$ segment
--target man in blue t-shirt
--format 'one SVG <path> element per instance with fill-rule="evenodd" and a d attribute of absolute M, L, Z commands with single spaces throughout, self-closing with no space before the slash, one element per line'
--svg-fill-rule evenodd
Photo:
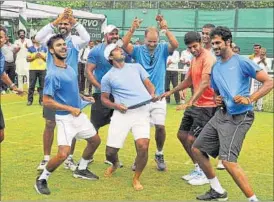
<path fill-rule="evenodd" d="M 131 27 L 123 39 L 124 44 L 123 47 L 127 53 L 131 55 L 135 62 L 141 64 L 148 73 L 151 81 L 154 85 L 156 90 L 156 95 L 162 95 L 165 91 L 165 85 L 166 65 L 167 57 L 172 54 L 175 49 L 178 48 L 178 43 L 175 37 L 168 29 L 167 23 L 162 16 L 156 16 L 162 33 L 163 31 L 168 39 L 169 43 L 159 43 L 159 32 L 156 28 L 152 27 L 148 27 L 145 32 L 145 38 L 144 45 L 134 45 L 130 44 L 131 38 L 134 32 L 140 25 L 142 21 L 136 18 L 133 22 Z M 157 164 L 157 168 L 159 171 L 163 171 L 166 169 L 166 165 L 164 161 L 163 148 L 166 136 L 165 126 L 166 112 L 166 100 L 164 99 L 150 104 L 150 114 L 151 124 L 155 125 L 155 137 L 157 146 L 157 150 L 155 156 L 155 160 Z"/>
<path fill-rule="evenodd" d="M 6 32 L 7 32 L 5 28 L 1 26 L 0 29 L 0 78 L 9 88 L 17 93 L 17 94 L 22 95 L 23 93 L 23 91 L 17 88 L 14 83 L 10 80 L 9 76 L 6 74 L 4 70 L 5 66 L 5 58 L 3 54 L 1 49 L 4 45 L 6 42 L 7 37 Z M 5 126 L 3 114 L 1 108 L 1 104 L 0 106 L 0 144 L 4 139 L 4 130 Z"/>
<path fill-rule="evenodd" d="M 46 107 L 56 110 L 56 114 L 55 117 L 58 129 L 57 137 L 58 149 L 58 154 L 48 162 L 41 175 L 36 179 L 35 188 L 38 193 L 49 195 L 50 191 L 47 185 L 47 181 L 51 173 L 61 165 L 67 158 L 70 152 L 71 143 L 74 138 L 80 139 L 84 139 L 87 141 L 87 145 L 82 155 L 79 165 L 72 175 L 77 178 L 92 180 L 96 180 L 100 178 L 87 169 L 87 167 L 91 156 L 93 155 L 100 143 L 100 139 L 94 127 L 90 122 L 87 116 L 80 111 L 83 107 L 79 92 L 78 81 L 77 75 L 72 67 L 65 63 L 65 60 L 68 54 L 66 44 L 62 35 L 55 35 L 49 39 L 48 46 L 49 54 L 52 54 L 53 60 L 53 64 L 50 70 L 49 69 L 45 81 L 45 85 L 43 95 L 43 102 Z M 94 98 L 82 96 L 83 99 L 88 102 L 94 102 Z"/>
<path fill-rule="evenodd" d="M 216 158 L 218 155 L 225 168 L 248 199 L 250 201 L 258 201 L 258 200 L 251 187 L 244 172 L 240 167 L 237 162 L 238 157 L 245 137 L 254 120 L 254 116 L 252 102 L 254 102 L 268 93 L 273 89 L 273 80 L 252 61 L 242 56 L 233 53 L 231 45 L 232 41 L 232 34 L 228 28 L 220 26 L 213 30 L 210 35 L 214 52 L 218 59 L 212 69 L 211 78 L 211 84 L 217 96 L 216 101 L 221 107 L 203 129 L 193 145 L 192 149 L 194 156 L 198 162 L 200 167 L 206 175 L 209 181 L 211 187 L 209 191 L 205 194 L 197 197 L 198 200 L 227 200 L 227 193 L 222 187 L 210 163 L 208 155 Z M 263 83 L 262 87 L 257 91 L 250 95 L 250 79 L 253 78 Z"/>
<path fill-rule="evenodd" d="M 68 49 L 68 54 L 65 60 L 67 64 L 73 68 L 78 75 L 78 58 L 79 50 L 86 46 L 90 40 L 90 35 L 82 25 L 76 21 L 76 20 L 72 15 L 72 11 L 70 8 L 66 8 L 63 13 L 60 14 L 57 19 L 43 27 L 36 35 L 35 39 L 41 44 L 46 45 L 48 39 L 54 35 L 54 29 L 57 28 L 58 32 L 64 36 Z M 43 170 L 50 158 L 51 148 L 53 141 L 55 125 L 55 110 L 53 110 L 43 107 L 43 116 L 45 119 L 45 128 L 43 136 L 44 158 L 40 163 L 36 170 Z M 64 164 L 65 169 L 69 169 L 73 171 L 76 169 L 76 165 L 73 160 L 72 156 L 74 151 L 76 139 L 72 141 L 71 153 L 67 159 Z M 47 70 L 53 67 L 53 58 L 51 54 L 47 54 L 47 58 L 46 60 L 47 66 Z M 79 36 L 75 35 L 71 35 L 71 30 L 74 28 L 79 34 Z"/>
<path fill-rule="evenodd" d="M 149 106 L 148 103 L 155 99 L 155 89 L 149 78 L 149 74 L 145 71 L 141 65 L 136 63 L 134 64 L 125 63 L 125 58 L 124 51 L 114 43 L 107 46 L 104 52 L 104 56 L 113 66 L 103 77 L 101 83 L 101 99 L 103 104 L 114 111 L 113 115 L 111 119 L 107 141 L 106 154 L 107 158 L 113 165 L 106 170 L 105 176 L 111 176 L 118 166 L 117 154 L 120 148 L 122 148 L 128 133 L 132 131 L 135 141 L 137 156 L 135 162 L 136 166 L 135 173 L 133 180 L 133 186 L 135 190 L 142 190 L 143 188 L 140 182 L 140 176 L 147 162 L 150 133 Z M 109 98 L 111 93 L 114 97 L 115 102 Z"/>

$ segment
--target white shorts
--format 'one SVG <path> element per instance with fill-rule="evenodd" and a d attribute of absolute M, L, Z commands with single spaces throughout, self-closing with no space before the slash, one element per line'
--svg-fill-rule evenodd
<path fill-rule="evenodd" d="M 150 139 L 150 130 L 149 109 L 149 105 L 146 105 L 135 109 L 126 110 L 128 111 L 126 113 L 122 113 L 118 110 L 114 110 L 114 112 L 111 118 L 111 120 L 109 128 L 107 142 L 107 146 L 115 148 L 122 148 L 124 144 L 126 138 L 131 129 L 132 132 L 134 137 L 134 141 L 142 138 Z"/>
<path fill-rule="evenodd" d="M 57 126 L 57 141 L 58 145 L 64 145 L 71 146 L 71 143 L 73 138 L 80 139 L 87 139 L 96 135 L 97 133 L 94 127 L 87 117 L 88 116 L 83 113 L 82 113 L 77 117 L 75 117 L 70 114 L 66 115 L 55 115 L 56 122 Z"/>
<path fill-rule="evenodd" d="M 165 125 L 166 115 L 166 110 L 167 106 L 166 101 L 167 100 L 163 99 L 156 102 L 152 102 L 148 105 L 150 105 L 150 123 L 152 126 L 155 125 Z"/>

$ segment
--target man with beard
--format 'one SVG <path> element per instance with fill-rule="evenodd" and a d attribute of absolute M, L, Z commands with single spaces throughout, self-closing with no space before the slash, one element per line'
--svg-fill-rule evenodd
<path fill-rule="evenodd" d="M 62 35 L 58 34 L 50 38 L 47 45 L 49 53 L 47 53 L 52 55 L 53 61 L 45 79 L 45 86 L 43 94 L 43 104 L 49 108 L 56 110 L 56 121 L 58 129 L 57 137 L 58 147 L 58 151 L 56 156 L 49 160 L 41 175 L 37 177 L 35 185 L 36 191 L 40 194 L 50 195 L 50 191 L 47 185 L 47 181 L 51 173 L 59 167 L 67 158 L 70 152 L 71 143 L 73 138 L 84 139 L 87 141 L 87 145 L 83 152 L 79 165 L 72 175 L 76 178 L 80 178 L 90 180 L 96 180 L 100 178 L 87 169 L 89 160 L 93 155 L 100 143 L 100 139 L 95 129 L 85 114 L 81 112 L 82 107 L 82 103 L 79 92 L 77 75 L 74 69 L 65 62 L 65 60 L 68 55 L 66 43 Z M 94 98 L 82 96 L 85 101 L 94 102 Z"/>
<path fill-rule="evenodd" d="M 140 177 L 146 165 L 148 157 L 148 152 L 150 133 L 149 106 L 148 104 L 155 96 L 155 89 L 148 77 L 149 77 L 148 73 L 142 68 L 140 64 L 136 63 L 133 64 L 125 63 L 125 55 L 123 50 L 115 44 L 111 44 L 106 47 L 104 54 L 105 58 L 112 64 L 112 68 L 102 77 L 101 88 L 102 95 L 101 96 L 102 103 L 106 106 L 114 110 L 111 120 L 108 134 L 106 152 L 107 157 L 113 165 L 106 169 L 105 176 L 109 178 L 118 167 L 117 154 L 120 148 L 122 148 L 129 131 L 131 130 L 133 134 L 137 151 L 135 174 L 133 180 L 133 186 L 136 191 L 144 189 L 140 182 Z M 109 98 L 110 94 L 114 95 L 115 101 L 111 101 Z M 137 108 L 136 104 L 140 105 Z"/>
<path fill-rule="evenodd" d="M 257 65 L 250 60 L 242 56 L 233 53 L 231 45 L 232 41 L 232 35 L 230 30 L 226 27 L 220 27 L 214 29 L 210 34 L 212 46 L 216 55 L 219 59 L 212 68 L 211 77 L 211 85 L 217 95 L 219 95 L 216 99 L 217 104 L 222 106 L 215 114 L 205 126 L 192 146 L 192 151 L 196 160 L 210 182 L 210 190 L 196 199 L 200 200 L 211 201 L 211 200 L 224 201 L 228 199 L 227 193 L 221 185 L 210 163 L 209 155 L 215 158 L 219 156 L 228 172 L 245 195 L 249 201 L 259 201 L 253 191 L 243 170 L 237 162 L 246 134 L 250 128 L 254 120 L 254 115 L 252 103 L 269 93 L 273 88 L 273 80 Z M 264 84 L 255 92 L 250 95 L 250 79 L 253 78 Z"/>
<path fill-rule="evenodd" d="M 57 28 L 60 33 L 64 38 L 66 42 L 68 49 L 68 54 L 65 60 L 66 63 L 74 69 L 78 76 L 78 58 L 79 50 L 87 45 L 90 39 L 89 35 L 85 28 L 79 23 L 77 23 L 75 18 L 72 15 L 72 9 L 66 8 L 63 13 L 58 16 L 58 18 L 44 27 L 37 33 L 35 38 L 38 42 L 46 44 L 48 40 L 54 33 L 54 28 L 58 27 Z M 51 149 L 53 141 L 54 136 L 55 122 L 55 111 L 44 106 L 43 111 L 43 116 L 45 119 L 45 128 L 43 136 L 44 158 L 41 162 L 37 169 L 42 171 L 50 158 Z M 72 159 L 76 140 L 74 139 L 71 146 L 71 153 L 68 158 L 65 162 L 65 168 L 73 171 L 77 168 Z M 53 58 L 51 54 L 47 54 L 47 70 L 51 70 L 53 62 Z M 76 29 L 80 36 L 71 35 L 72 28 Z"/>
<path fill-rule="evenodd" d="M 9 76 L 5 73 L 4 69 L 5 63 L 5 58 L 1 49 L 0 54 L 0 79 L 12 90 L 16 92 L 18 93 L 16 94 L 22 95 L 23 93 L 23 91 L 17 88 L 14 83 L 10 80 Z M 0 144 L 4 139 L 4 130 L 5 126 L 4 119 L 1 107 L 1 102 L 0 104 Z M 2 48 L 6 42 L 7 39 L 6 30 L 5 28 L 1 26 L 0 29 L 0 48 Z"/>
<path fill-rule="evenodd" d="M 100 128 L 110 123 L 110 119 L 113 113 L 113 109 L 110 109 L 102 104 L 101 99 L 101 81 L 104 75 L 111 69 L 111 65 L 108 61 L 104 56 L 104 52 L 107 45 L 118 42 L 119 36 L 119 32 L 118 28 L 114 25 L 108 25 L 104 31 L 104 42 L 97 45 L 91 50 L 88 56 L 88 60 L 86 68 L 87 77 L 91 83 L 95 87 L 95 91 L 93 95 L 95 102 L 93 106 L 92 104 L 91 111 L 91 115 L 90 120 L 93 125 L 98 132 Z M 113 100 L 113 96 L 110 94 L 110 100 L 114 101 Z M 109 163 L 108 159 L 106 159 L 105 163 Z"/>
<path fill-rule="evenodd" d="M 19 89 L 23 90 L 24 78 L 25 77 L 27 77 L 27 83 L 29 86 L 29 64 L 26 59 L 27 57 L 28 52 L 28 48 L 32 46 L 32 44 L 31 40 L 26 38 L 25 35 L 25 30 L 20 29 L 18 32 L 19 39 L 14 42 L 14 44 L 16 47 L 16 71 L 17 75 L 18 87 Z"/>
<path fill-rule="evenodd" d="M 190 52 L 194 56 L 191 62 L 189 71 L 186 79 L 180 84 L 170 91 L 163 94 L 161 97 L 166 97 L 180 90 L 183 90 L 193 85 L 194 90 L 194 94 L 187 103 L 177 107 L 177 111 L 178 110 L 186 109 L 183 116 L 180 127 L 178 131 L 177 136 L 184 148 L 194 164 L 194 170 L 189 174 L 181 177 L 185 180 L 192 185 L 202 185 L 208 183 L 208 181 L 205 175 L 200 168 L 191 151 L 191 148 L 194 142 L 205 125 L 211 118 L 214 114 L 216 110 L 216 105 L 214 99 L 214 92 L 212 88 L 210 88 L 210 79 L 211 69 L 214 63 L 214 59 L 208 50 L 202 47 L 201 38 L 200 34 L 197 32 L 189 32 L 185 35 L 184 40 L 185 44 Z"/>
<path fill-rule="evenodd" d="M 167 57 L 172 54 L 175 49 L 178 48 L 178 43 L 174 35 L 168 29 L 167 23 L 162 16 L 157 16 L 156 20 L 158 21 L 160 28 L 165 34 L 168 39 L 169 43 L 159 43 L 159 32 L 156 28 L 152 27 L 148 27 L 145 32 L 145 41 L 144 45 L 132 45 L 130 42 L 133 35 L 135 31 L 140 25 L 142 21 L 136 18 L 133 22 L 131 27 L 127 33 L 123 38 L 124 45 L 123 46 L 127 53 L 131 55 L 135 62 L 141 64 L 148 73 L 152 82 L 156 89 L 156 95 L 161 95 L 165 90 L 165 81 L 167 62 Z M 155 127 L 155 137 L 157 148 L 155 155 L 155 160 L 159 171 L 166 171 L 166 165 L 164 159 L 163 149 L 166 136 L 165 126 L 166 112 L 166 100 L 160 100 L 150 104 L 150 114 L 151 122 Z M 131 167 L 134 171 L 135 166 Z"/>

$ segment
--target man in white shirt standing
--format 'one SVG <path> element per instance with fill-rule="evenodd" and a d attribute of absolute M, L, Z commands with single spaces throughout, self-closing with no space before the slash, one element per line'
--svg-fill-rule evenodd
<path fill-rule="evenodd" d="M 173 54 L 169 56 L 168 55 L 167 62 L 167 68 L 165 86 L 165 91 L 169 91 L 170 89 L 170 81 L 172 84 L 173 88 L 177 86 L 178 84 L 178 64 L 180 60 L 179 52 L 176 50 L 174 50 Z M 180 104 L 180 97 L 179 92 L 177 92 L 173 94 L 175 98 L 176 104 Z M 170 103 L 170 97 L 166 97 L 167 104 L 168 103 Z"/>
<path fill-rule="evenodd" d="M 29 64 L 26 59 L 27 57 L 28 52 L 28 48 L 32 46 L 32 44 L 31 40 L 26 38 L 25 35 L 25 30 L 20 29 L 18 32 L 19 39 L 14 42 L 14 44 L 17 48 L 18 52 L 17 51 L 16 62 L 16 72 L 18 76 L 18 88 L 21 90 L 23 90 L 24 78 L 24 76 L 27 77 L 27 82 L 29 88 L 29 78 L 28 80 L 29 74 Z"/>

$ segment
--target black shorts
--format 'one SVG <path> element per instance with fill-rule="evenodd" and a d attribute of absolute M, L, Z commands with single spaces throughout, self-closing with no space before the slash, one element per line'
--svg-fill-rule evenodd
<path fill-rule="evenodd" d="M 101 94 L 99 93 L 94 93 L 93 96 L 95 100 L 95 103 L 92 105 L 91 110 L 91 115 L 90 120 L 97 132 L 100 128 L 110 123 L 111 117 L 113 113 L 113 109 L 110 109 L 103 105 L 101 101 Z M 110 95 L 110 100 L 113 101 L 114 101 L 114 99 L 112 95 Z"/>
<path fill-rule="evenodd" d="M 214 115 L 216 110 L 216 107 L 199 107 L 193 106 L 189 108 L 184 112 L 184 116 L 182 119 L 181 124 L 179 130 L 181 131 L 185 131 L 189 132 L 189 134 L 193 135 L 196 137 L 198 137 L 203 128 L 207 123 Z"/>
<path fill-rule="evenodd" d="M 43 107 L 43 118 L 45 118 L 47 120 L 55 121 L 55 115 L 56 111 L 48 108 L 47 107 Z"/>
<path fill-rule="evenodd" d="M 0 106 L 0 130 L 4 129 L 5 128 L 5 124 L 3 115 L 1 107 L 1 104 Z"/>
<path fill-rule="evenodd" d="M 215 114 L 213 118 L 208 122 L 201 132 L 199 136 L 194 143 L 193 147 L 197 148 L 202 151 L 215 158 L 218 156 L 220 160 L 225 160 L 231 162 L 237 162 L 238 157 L 241 150 L 242 146 L 245 136 L 252 124 L 254 120 L 254 114 L 252 111 L 248 111 L 242 114 L 235 115 L 231 115 L 227 113 L 224 109 L 219 109 Z"/>

